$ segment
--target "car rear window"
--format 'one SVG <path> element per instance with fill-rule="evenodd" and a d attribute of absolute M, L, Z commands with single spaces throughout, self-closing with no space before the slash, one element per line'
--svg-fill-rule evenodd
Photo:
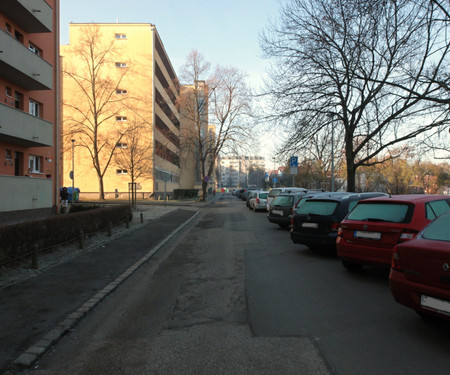
<path fill-rule="evenodd" d="M 304 214 L 323 215 L 321 216 L 328 215 L 332 215 L 335 211 L 339 204 L 339 202 L 333 201 L 308 200 L 307 200 L 306 200 L 304 204 L 297 208 L 297 214 Z"/>
<path fill-rule="evenodd" d="M 294 206 L 293 205 L 293 196 L 287 196 L 277 195 L 279 196 L 275 197 L 272 203 L 273 206 L 290 207 Z"/>
<path fill-rule="evenodd" d="M 365 221 L 378 221 L 382 222 L 405 223 L 410 221 L 411 217 L 410 211 L 412 206 L 404 203 L 383 203 L 360 203 L 351 211 L 347 217 L 348 220 Z"/>
<path fill-rule="evenodd" d="M 445 215 L 434 221 L 425 229 L 421 236 L 423 238 L 432 240 L 445 241 L 450 242 L 450 232 L 449 228 L 450 226 L 450 215 Z"/>
<path fill-rule="evenodd" d="M 426 205 L 426 211 L 427 219 L 432 220 L 433 220 L 438 216 L 445 212 L 449 211 L 450 207 L 449 200 L 445 199 L 441 200 L 439 200 L 428 202 Z"/>
<path fill-rule="evenodd" d="M 262 199 L 267 199 L 268 195 L 268 193 L 261 193 L 263 194 L 259 194 L 259 198 Z"/>

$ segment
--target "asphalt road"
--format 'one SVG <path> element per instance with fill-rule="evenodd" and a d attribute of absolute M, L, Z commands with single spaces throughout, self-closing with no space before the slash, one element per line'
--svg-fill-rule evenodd
<path fill-rule="evenodd" d="M 449 324 L 439 321 L 424 321 L 412 311 L 396 303 L 390 295 L 386 270 L 368 269 L 362 274 L 354 275 L 347 272 L 336 257 L 311 251 L 290 241 L 288 232 L 268 222 L 264 213 L 254 213 L 245 207 L 245 203 L 231 196 L 226 196 L 215 204 L 202 210 L 202 214 L 175 240 L 125 282 L 105 300 L 49 353 L 41 359 L 31 373 L 42 374 L 304 374 L 447 374 L 450 367 Z"/>

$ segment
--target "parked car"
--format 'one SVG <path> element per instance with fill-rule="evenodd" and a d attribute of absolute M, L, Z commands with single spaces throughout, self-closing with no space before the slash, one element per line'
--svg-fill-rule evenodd
<path fill-rule="evenodd" d="M 450 197 L 443 195 L 422 195 L 403 195 L 379 197 L 359 202 L 342 222 L 339 230 L 337 242 L 337 253 L 347 270 L 358 271 L 366 264 L 390 267 L 393 249 L 396 244 L 412 239 L 429 223 L 442 213 L 450 210 Z"/>
<path fill-rule="evenodd" d="M 392 294 L 397 302 L 413 309 L 421 315 L 435 315 L 450 320 L 450 211 L 441 215 L 428 225 L 415 239 L 396 245 L 393 252 L 389 281 Z"/>
<path fill-rule="evenodd" d="M 383 193 L 361 193 L 339 192 L 324 193 L 317 194 L 304 201 L 301 206 L 297 208 L 292 220 L 290 236 L 293 242 L 303 244 L 312 249 L 317 249 L 322 248 L 336 251 L 336 239 L 339 225 L 341 221 L 356 204 L 360 200 L 378 196 L 387 195 Z"/>
<path fill-rule="evenodd" d="M 269 207 L 274 197 L 282 193 L 291 193 L 295 192 L 306 193 L 308 190 L 304 188 L 298 187 L 282 187 L 278 188 L 274 188 L 270 190 L 269 195 L 267 201 L 267 210 L 269 210 Z"/>
<path fill-rule="evenodd" d="M 291 223 L 293 209 L 301 197 L 305 196 L 303 192 L 295 192 L 293 193 L 282 193 L 274 197 L 274 198 L 269 206 L 267 217 L 269 222 L 280 225 L 280 227 L 287 228 Z"/>
<path fill-rule="evenodd" d="M 260 211 L 266 211 L 266 202 L 269 191 L 257 191 L 252 194 L 252 196 L 249 201 L 249 208 L 254 210 L 255 212 Z"/>
<path fill-rule="evenodd" d="M 246 191 L 243 196 L 244 196 L 244 197 L 243 201 L 244 200 L 246 201 L 246 205 L 250 210 L 250 202 L 249 204 L 250 199 L 257 190 L 250 190 L 250 189 Z"/>

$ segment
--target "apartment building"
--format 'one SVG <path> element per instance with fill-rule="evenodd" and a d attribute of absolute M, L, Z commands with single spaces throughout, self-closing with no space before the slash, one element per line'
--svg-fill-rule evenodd
<path fill-rule="evenodd" d="M 222 186 L 227 187 L 234 187 L 247 186 L 249 175 L 252 169 L 255 170 L 265 171 L 265 158 L 262 156 L 220 156 L 219 167 L 220 181 Z"/>
<path fill-rule="evenodd" d="M 155 26 L 147 23 L 78 24 L 70 23 L 69 28 L 70 43 L 60 47 L 62 59 L 63 125 L 62 133 L 64 152 L 62 176 L 65 185 L 80 188 L 80 198 L 97 198 L 102 188 L 106 199 L 127 197 L 132 181 L 136 184 L 138 199 L 170 195 L 180 184 L 180 116 L 176 105 L 180 90 L 177 77 Z M 92 93 L 87 88 L 93 81 L 88 77 L 94 67 L 86 65 L 86 58 L 90 50 L 95 50 L 95 54 L 105 56 L 97 65 L 97 79 L 95 86 L 97 105 L 94 110 Z M 103 174 L 103 188 L 99 182 L 98 173 Z M 93 156 L 95 151 L 99 155 L 98 162 Z"/>
<path fill-rule="evenodd" d="M 59 0 L 0 0 L 0 198 L 0 211 L 30 210 L 56 207 L 59 201 L 57 168 L 58 110 L 59 11 Z"/>

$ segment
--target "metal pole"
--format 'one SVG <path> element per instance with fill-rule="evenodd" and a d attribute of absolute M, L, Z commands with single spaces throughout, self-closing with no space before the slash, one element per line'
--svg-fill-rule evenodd
<path fill-rule="evenodd" d="M 74 202 L 74 185 L 75 187 L 74 180 L 75 175 L 74 170 L 74 145 L 75 141 L 74 139 L 70 140 L 72 141 L 72 205 Z"/>
<path fill-rule="evenodd" d="M 331 179 L 332 177 L 331 186 L 331 191 L 333 192 L 335 191 L 334 172 L 334 122 L 332 119 L 332 130 L 331 149 Z"/>

